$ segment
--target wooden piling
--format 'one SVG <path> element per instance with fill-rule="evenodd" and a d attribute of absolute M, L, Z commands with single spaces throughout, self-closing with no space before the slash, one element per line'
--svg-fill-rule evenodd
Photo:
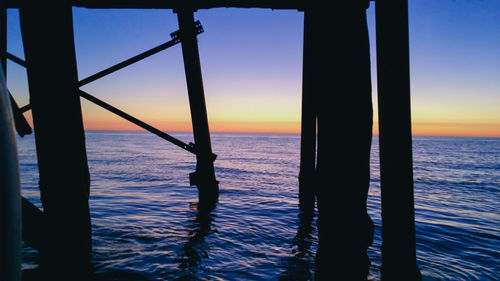
<path fill-rule="evenodd" d="M 6 74 L 6 53 L 7 39 L 6 35 L 7 27 L 7 13 L 3 0 L 0 4 L 0 280 L 8 280 L 17 281 L 21 280 L 21 207 L 20 184 L 18 165 L 16 140 L 14 132 L 14 123 L 15 117 L 11 109 L 11 98 L 7 88 L 5 76 Z"/>
<path fill-rule="evenodd" d="M 306 213 L 310 213 L 314 212 L 315 205 L 316 165 L 316 126 L 317 122 L 316 97 L 314 70 L 317 65 L 317 57 L 314 48 L 316 44 L 312 41 L 318 36 L 311 36 L 315 30 L 310 13 L 306 11 L 304 14 L 304 31 L 303 54 L 303 73 L 302 96 L 301 129 L 300 167 L 299 178 L 299 205 L 302 212 Z"/>
<path fill-rule="evenodd" d="M 190 182 L 198 186 L 200 207 L 207 206 L 212 206 L 217 200 L 219 192 L 219 187 L 215 175 L 213 161 L 215 160 L 212 152 L 209 128 L 203 87 L 203 83 L 199 53 L 195 29 L 195 23 L 192 9 L 181 9 L 176 11 L 178 16 L 179 30 L 179 35 L 181 42 L 190 107 L 192 122 L 195 145 L 197 152 L 196 172 L 190 175 Z"/>
<path fill-rule="evenodd" d="M 21 202 L 16 140 L 14 132 L 13 116 L 10 108 L 8 91 L 7 90 L 2 67 L 0 66 L 0 168 L 0 280 L 18 281 L 21 280 Z"/>
<path fill-rule="evenodd" d="M 414 209 L 412 151 L 411 117 L 410 102 L 409 46 L 408 31 L 408 5 L 407 0 L 401 1 L 377 1 L 376 6 L 376 27 L 378 90 L 380 160 L 381 183 L 382 221 L 382 280 L 421 280 L 420 274 L 416 261 Z"/>
<path fill-rule="evenodd" d="M 318 99 L 318 159 L 317 168 L 319 179 L 317 194 L 319 216 L 318 221 L 319 243 L 316 258 L 316 280 L 366 280 L 370 264 L 366 251 L 372 242 L 373 224 L 367 213 L 366 204 L 370 178 L 369 164 L 372 134 L 372 108 L 369 45 L 365 10 L 368 6 L 368 1 L 342 1 L 335 3 L 334 10 L 318 9 L 310 11 L 314 17 L 314 33 L 318 38 L 316 55 L 323 62 L 314 71 L 315 80 L 319 90 Z"/>
<path fill-rule="evenodd" d="M 47 238 L 40 250 L 40 262 L 43 268 L 50 272 L 52 280 L 81 278 L 88 271 L 91 257 L 91 228 L 88 202 L 90 180 L 85 145 L 85 139 L 77 85 L 78 80 L 74 47 L 72 15 L 71 5 L 60 2 L 32 4 L 27 2 L 20 9 L 20 20 L 25 54 L 34 127 L 40 181 L 39 185 L 44 214 L 44 224 Z"/>

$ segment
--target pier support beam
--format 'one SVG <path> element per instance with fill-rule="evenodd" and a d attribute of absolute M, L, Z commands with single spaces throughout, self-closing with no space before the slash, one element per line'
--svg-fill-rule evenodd
<path fill-rule="evenodd" d="M 215 159 L 212 152 L 209 128 L 204 93 L 202 74 L 198 46 L 195 31 L 195 23 L 192 9 L 188 9 L 175 10 L 178 16 L 179 30 L 179 35 L 181 42 L 185 71 L 188 92 L 195 146 L 197 153 L 196 172 L 190 175 L 190 181 L 197 186 L 199 193 L 199 207 L 213 206 L 217 200 L 219 192 L 218 182 L 215 177 L 214 167 L 213 163 Z"/>
<path fill-rule="evenodd" d="M 376 6 L 376 31 L 378 87 L 379 131 L 382 216 L 382 280 L 420 280 L 421 276 L 416 261 L 414 209 L 413 184 L 412 148 L 410 97 L 409 51 L 408 26 L 408 11 L 407 0 L 401 1 L 377 1 Z"/>
<path fill-rule="evenodd" d="M 365 10 L 368 6 L 368 1 L 343 1 L 335 3 L 335 9 L 328 10 L 324 9 L 306 10 L 306 14 L 310 13 L 313 17 L 313 35 L 319 38 L 316 55 L 321 58 L 322 64 L 313 71 L 320 92 L 318 96 L 318 164 L 317 168 L 319 179 L 317 193 L 319 216 L 318 220 L 319 242 L 316 258 L 316 280 L 366 280 L 370 264 L 366 251 L 372 242 L 373 224 L 367 213 L 366 203 L 369 186 L 369 165 L 372 134 L 372 107 L 369 44 Z"/>
<path fill-rule="evenodd" d="M 40 181 L 39 185 L 43 209 L 46 238 L 40 250 L 40 264 L 52 276 L 48 279 L 57 280 L 83 276 L 89 270 L 91 255 L 91 228 L 88 202 L 90 179 L 87 161 L 84 132 L 77 84 L 78 80 L 74 47 L 72 13 L 71 5 L 62 2 L 33 4 L 26 2 L 25 6 L 20 8 L 20 20 L 25 53 L 35 136 Z"/>
<path fill-rule="evenodd" d="M 318 59 L 315 48 L 318 44 L 316 40 L 320 37 L 313 35 L 315 28 L 311 14 L 305 11 L 304 18 L 304 32 L 303 55 L 303 74 L 302 97 L 301 130 L 300 165 L 299 180 L 299 206 L 302 212 L 310 214 L 314 212 L 316 196 L 315 197 L 316 179 L 316 141 L 317 109 L 316 111 L 317 94 L 320 90 L 315 87 L 316 86 L 314 74 L 315 70 L 318 66 Z"/>
<path fill-rule="evenodd" d="M 0 65 L 0 169 L 0 280 L 21 281 L 21 207 L 20 184 L 18 166 L 16 138 L 14 134 L 13 117 L 10 110 L 9 97 L 4 77 L 3 69 Z"/>

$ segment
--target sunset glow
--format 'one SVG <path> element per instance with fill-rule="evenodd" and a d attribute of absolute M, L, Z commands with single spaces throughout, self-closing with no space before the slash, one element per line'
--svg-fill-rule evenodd
<path fill-rule="evenodd" d="M 198 36 L 208 116 L 212 132 L 300 133 L 303 13 L 297 11 L 234 9 L 199 10 L 195 15 L 203 24 L 205 32 Z M 413 135 L 419 135 L 500 137 L 500 46 L 499 36 L 500 20 L 495 12 L 499 2 L 492 2 L 489 8 L 478 3 L 458 3 L 451 1 L 410 1 L 409 12 Z M 163 52 L 87 85 L 83 89 L 132 115 L 165 131 L 191 131 L 190 113 L 180 46 L 175 46 Z M 74 8 L 75 45 L 80 79 L 169 40 L 169 34 L 177 29 L 176 16 L 169 10 L 98 10 Z M 82 99 L 82 110 L 86 130 L 141 130 L 138 127 Z M 7 69 L 9 88 L 21 106 L 28 103 L 28 90 L 25 70 L 9 61 Z M 14 9 L 8 9 L 8 51 L 20 57 L 24 57 L 20 33 L 18 12 Z M 377 134 L 376 65 L 374 10 L 373 6 L 368 9 L 368 23 L 370 32 L 374 110 L 374 133 Z"/>

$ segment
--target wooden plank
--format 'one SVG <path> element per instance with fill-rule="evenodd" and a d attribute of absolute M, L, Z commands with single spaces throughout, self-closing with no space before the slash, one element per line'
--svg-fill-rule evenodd
<path fill-rule="evenodd" d="M 185 0 L 73 0 L 69 2 L 74 6 L 90 8 L 127 8 L 146 9 L 150 8 L 155 9 L 178 9 L 183 8 L 202 9 L 219 8 L 223 7 L 230 8 L 257 8 L 280 9 L 292 9 L 303 10 L 306 8 L 311 8 L 316 7 L 329 9 L 332 5 L 327 2 L 323 3 L 317 3 L 305 0 L 191 0 L 188 5 Z M 18 8 L 21 4 L 21 0 L 6 0 L 7 7 L 14 8 Z"/>

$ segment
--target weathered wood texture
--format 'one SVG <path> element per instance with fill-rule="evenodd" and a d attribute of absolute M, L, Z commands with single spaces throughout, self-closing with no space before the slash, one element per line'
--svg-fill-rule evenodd
<path fill-rule="evenodd" d="M 258 8 L 281 9 L 296 9 L 300 10 L 317 7 L 322 8 L 331 8 L 331 4 L 327 2 L 304 0 L 193 0 L 189 1 L 181 0 L 70 0 L 69 3 L 74 6 L 93 8 L 153 8 L 176 9 L 189 7 L 195 9 L 205 9 L 225 7 L 232 8 Z M 5 0 L 7 7 L 19 7 L 23 1 L 20 0 Z M 366 0 L 357 0 L 363 2 Z M 356 0 L 352 0 L 351 2 L 357 1 Z"/>
<path fill-rule="evenodd" d="M 369 165 L 372 134 L 372 109 L 370 67 L 369 44 L 365 10 L 368 5 L 368 0 L 363 3 L 338 3 L 332 10 L 320 9 L 305 11 L 312 14 L 315 28 L 312 35 L 318 37 L 317 56 L 321 57 L 323 63 L 316 70 L 315 75 L 319 90 L 318 107 L 318 168 L 319 181 L 317 192 L 319 215 L 319 243 L 316 258 L 316 280 L 366 280 L 370 263 L 366 251 L 372 242 L 373 224 L 367 213 L 366 204 L 370 176 Z"/>
<path fill-rule="evenodd" d="M 21 200 L 16 141 L 14 131 L 14 121 L 10 107 L 9 96 L 6 86 L 2 67 L 0 66 L 0 280 L 8 280 L 17 281 L 21 280 Z"/>
<path fill-rule="evenodd" d="M 408 13 L 407 0 L 402 1 L 378 1 L 376 7 L 376 27 L 378 82 L 379 134 L 381 180 L 382 224 L 382 280 L 421 280 L 416 261 L 414 208 L 412 150 L 410 95 L 409 52 L 408 25 Z"/>
<path fill-rule="evenodd" d="M 299 186 L 299 205 L 302 212 L 310 213 L 314 211 L 316 198 L 315 191 L 317 182 L 316 177 L 316 146 L 317 124 L 317 97 L 320 91 L 317 86 L 315 74 L 317 68 L 321 68 L 321 59 L 317 54 L 318 41 L 319 37 L 314 35 L 315 29 L 314 23 L 312 16 L 309 12 L 305 12 L 304 17 L 303 66 L 302 100 L 301 123 L 301 136 L 300 159 Z"/>
<path fill-rule="evenodd" d="M 70 6 L 44 2 L 39 4 L 28 5 L 20 9 L 20 20 L 26 60 L 31 105 L 33 118 L 40 181 L 39 185 L 44 214 L 44 226 L 47 237 L 40 250 L 42 266 L 53 274 L 52 279 L 56 280 L 71 272 L 72 276 L 79 276 L 88 269 L 91 253 L 91 228 L 88 202 L 90 179 L 87 161 L 84 132 L 77 86 L 78 81 L 74 46 L 72 14 Z"/>
<path fill-rule="evenodd" d="M 213 163 L 214 159 L 211 147 L 211 142 L 205 100 L 199 53 L 195 29 L 195 22 L 192 10 L 187 9 L 177 10 L 179 27 L 179 35 L 181 42 L 188 93 L 192 123 L 196 152 L 196 157 L 197 161 L 196 168 L 196 172 L 191 175 L 192 182 L 198 186 L 200 206 L 206 206 L 213 205 L 217 200 L 219 192 L 218 182 L 215 177 L 214 167 Z"/>

